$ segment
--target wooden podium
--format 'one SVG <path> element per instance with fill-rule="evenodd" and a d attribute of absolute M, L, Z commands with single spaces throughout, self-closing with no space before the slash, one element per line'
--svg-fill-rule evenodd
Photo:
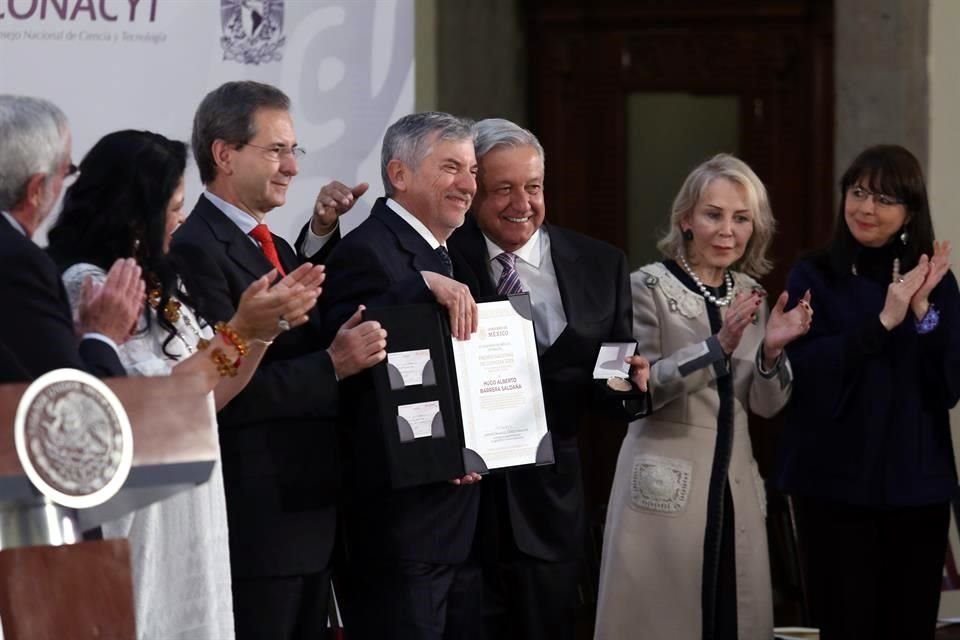
<path fill-rule="evenodd" d="M 79 541 L 81 532 L 207 481 L 219 454 L 214 409 L 200 379 L 186 376 L 111 379 L 104 381 L 119 399 L 128 416 L 133 436 L 133 464 L 119 493 L 101 505 L 87 509 L 69 509 L 56 504 L 40 494 L 28 478 L 15 449 L 14 424 L 18 405 L 29 384 L 0 385 L 0 620 L 2 640 L 136 640 L 129 545 L 126 540 Z"/>

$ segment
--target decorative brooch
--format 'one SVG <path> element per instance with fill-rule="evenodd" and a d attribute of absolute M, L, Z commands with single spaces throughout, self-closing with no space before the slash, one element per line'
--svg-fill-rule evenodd
<path fill-rule="evenodd" d="M 181 303 L 173 298 L 169 298 L 163 309 L 163 317 L 171 324 L 176 324 L 181 318 Z M 158 309 L 162 296 L 161 292 L 159 288 L 152 288 L 148 293 L 148 303 L 153 310 Z"/>

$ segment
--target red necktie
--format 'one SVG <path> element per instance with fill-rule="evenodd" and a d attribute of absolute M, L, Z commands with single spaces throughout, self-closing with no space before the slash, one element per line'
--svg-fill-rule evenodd
<path fill-rule="evenodd" d="M 262 251 L 267 259 L 277 270 L 282 275 L 286 275 L 285 271 L 280 262 L 273 237 L 266 224 L 259 224 L 248 234 L 259 243 Z"/>

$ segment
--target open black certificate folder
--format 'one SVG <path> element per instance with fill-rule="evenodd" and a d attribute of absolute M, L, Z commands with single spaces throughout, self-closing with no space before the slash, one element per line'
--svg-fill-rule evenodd
<path fill-rule="evenodd" d="M 446 310 L 436 305 L 412 305 L 365 310 L 364 318 L 379 321 L 388 332 L 388 359 L 372 369 L 381 428 L 392 485 L 397 488 L 451 480 L 470 472 L 486 473 L 491 470 L 554 463 L 552 441 L 547 428 L 529 295 L 525 294 L 479 303 L 479 328 L 469 341 L 454 340 L 450 335 Z"/>

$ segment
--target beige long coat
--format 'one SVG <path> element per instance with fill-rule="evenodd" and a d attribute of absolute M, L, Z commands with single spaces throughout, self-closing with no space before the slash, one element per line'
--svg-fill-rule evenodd
<path fill-rule="evenodd" d="M 708 491 L 717 433 L 719 398 L 716 384 L 718 368 L 724 376 L 725 361 L 710 327 L 704 298 L 685 287 L 662 263 L 643 266 L 631 276 L 635 333 L 640 353 L 652 362 L 650 386 L 653 411 L 649 417 L 631 423 L 620 451 L 606 519 L 595 639 L 600 640 L 698 640 L 701 636 L 701 585 Z M 789 399 L 792 377 L 786 360 L 769 379 L 760 375 L 755 360 L 763 338 L 768 311 L 764 305 L 756 322 L 748 327 L 731 360 L 734 392 L 734 442 L 728 477 L 734 504 L 739 640 L 770 640 L 773 632 L 772 600 L 765 523 L 766 508 L 764 487 L 752 454 L 747 424 L 747 410 L 766 417 L 777 413 Z M 748 291 L 758 283 L 744 274 L 734 273 L 734 291 Z"/>

